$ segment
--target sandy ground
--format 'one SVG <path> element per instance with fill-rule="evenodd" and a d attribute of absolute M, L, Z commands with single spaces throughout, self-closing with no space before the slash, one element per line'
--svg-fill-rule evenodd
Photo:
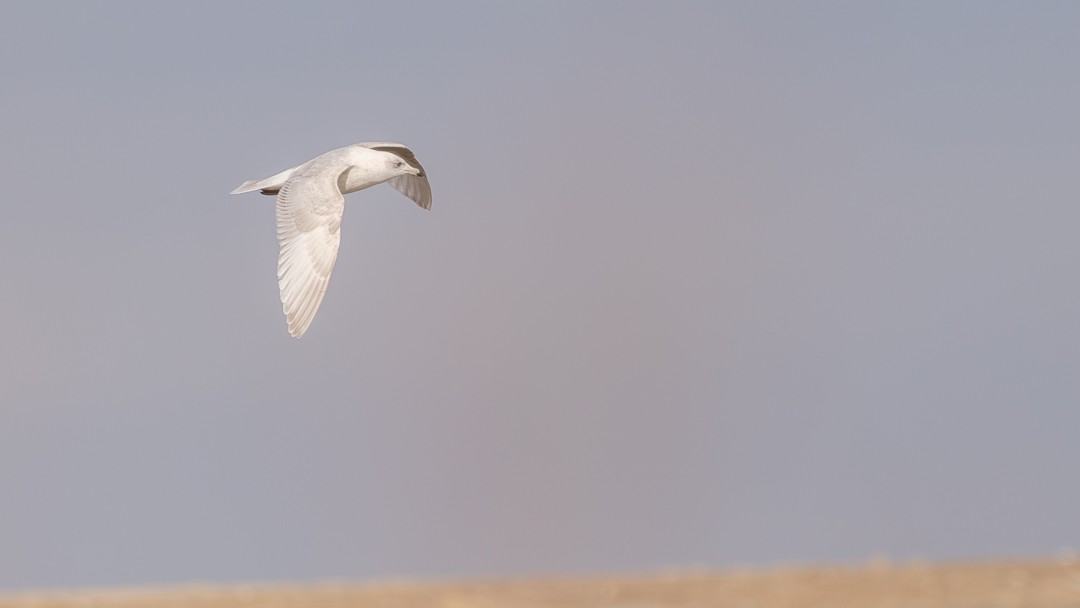
<path fill-rule="evenodd" d="M 609 608 L 688 607 L 791 608 L 821 607 L 836 608 L 913 608 L 1080 607 L 1080 558 L 1071 557 L 1052 560 L 943 564 L 873 562 L 862 566 L 787 568 L 754 571 L 688 572 L 641 576 L 506 581 L 481 583 L 419 583 L 211 586 L 198 586 L 30 593 L 0 597 L 0 608 L 134 607 L 238 607 L 332 607 L 360 606 L 378 608 L 489 608 L 590 607 Z"/>

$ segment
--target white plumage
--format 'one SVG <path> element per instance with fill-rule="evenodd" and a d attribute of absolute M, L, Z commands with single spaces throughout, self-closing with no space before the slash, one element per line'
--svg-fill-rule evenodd
<path fill-rule="evenodd" d="M 280 295 L 290 334 L 299 339 L 308 329 L 323 299 L 338 252 L 341 221 L 344 209 L 344 195 L 386 182 L 427 210 L 431 205 L 431 189 L 425 172 L 413 153 L 405 145 L 388 142 L 365 142 L 330 151 L 303 164 L 262 180 L 246 182 L 231 193 L 236 194 L 259 190 L 264 194 L 277 195 L 277 231 L 279 243 L 278 276 Z"/>

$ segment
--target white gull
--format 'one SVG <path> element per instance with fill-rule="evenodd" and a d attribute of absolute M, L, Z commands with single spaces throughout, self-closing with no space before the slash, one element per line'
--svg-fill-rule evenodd
<path fill-rule="evenodd" d="M 237 194 L 260 190 L 262 194 L 277 196 L 276 215 L 279 246 L 278 277 L 280 295 L 290 334 L 298 338 L 308 329 L 323 299 L 338 252 L 340 237 L 339 231 L 344 209 L 344 195 L 386 182 L 425 209 L 430 209 L 432 199 L 430 186 L 425 171 L 409 148 L 401 144 L 389 142 L 363 142 L 327 152 L 305 163 L 262 180 L 245 182 L 231 193 Z"/>

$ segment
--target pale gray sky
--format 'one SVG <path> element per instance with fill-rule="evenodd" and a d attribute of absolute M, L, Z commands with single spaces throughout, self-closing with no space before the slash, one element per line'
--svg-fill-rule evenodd
<path fill-rule="evenodd" d="M 945 558 L 1045 554 L 1079 543 L 1080 314 L 1080 171 L 1080 5 L 1073 3 L 908 2 L 722 3 L 70 3 L 9 5 L 0 26 L 0 164 L 4 180 L 4 338 L 0 345 L 0 590 L 199 581 L 486 577 L 863 559 L 872 554 Z M 428 169 L 435 194 L 428 214 L 385 185 L 349 198 L 335 278 L 318 317 L 303 341 L 289 337 L 278 301 L 273 199 L 226 194 L 243 180 L 264 177 L 332 148 L 363 140 L 395 140 L 411 146 Z"/>

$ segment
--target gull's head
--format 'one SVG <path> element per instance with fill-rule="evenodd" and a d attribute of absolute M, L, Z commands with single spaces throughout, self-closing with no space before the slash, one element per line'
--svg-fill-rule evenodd
<path fill-rule="evenodd" d="M 395 154 L 387 153 L 388 158 L 386 160 L 389 170 L 395 175 L 409 175 L 422 176 L 421 170 L 411 165 L 403 159 Z"/>

